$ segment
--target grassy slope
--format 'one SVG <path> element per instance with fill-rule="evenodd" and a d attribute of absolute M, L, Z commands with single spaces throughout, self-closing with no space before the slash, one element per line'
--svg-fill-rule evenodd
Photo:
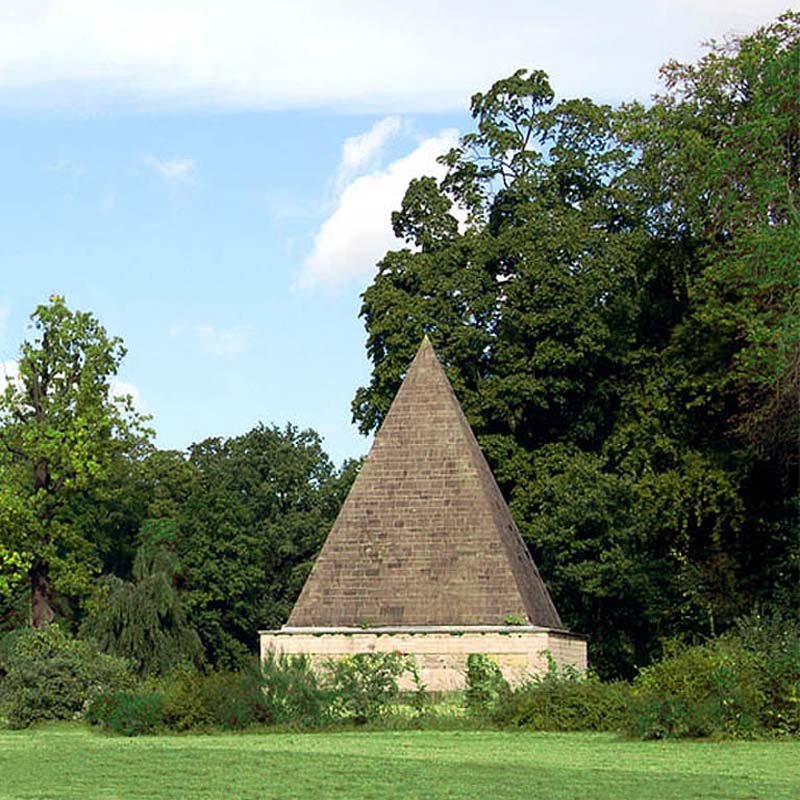
<path fill-rule="evenodd" d="M 346 798 L 532 798 L 591 800 L 630 798 L 651 800 L 701 798 L 796 800 L 800 795 L 800 742 L 676 743 L 626 742 L 606 734 L 557 734 L 473 732 L 434 732 L 242 735 L 127 738 L 106 737 L 76 726 L 55 726 L 32 732 L 0 732 L 0 800 L 22 798 L 91 800 L 95 798 L 224 798 L 230 800 L 257 798 Z"/>

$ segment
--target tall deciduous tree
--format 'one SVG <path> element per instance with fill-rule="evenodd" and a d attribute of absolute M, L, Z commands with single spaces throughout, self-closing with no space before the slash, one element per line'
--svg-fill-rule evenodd
<path fill-rule="evenodd" d="M 258 629 L 283 625 L 354 477 L 354 463 L 337 471 L 323 450 L 318 434 L 309 430 L 302 431 L 290 425 L 282 429 L 260 425 L 244 435 L 228 439 L 211 438 L 191 446 L 188 463 L 193 476 L 181 484 L 188 492 L 177 508 L 174 546 L 183 567 L 183 596 L 191 621 L 200 635 L 211 663 L 234 668 L 255 648 Z"/>
<path fill-rule="evenodd" d="M 800 457 L 800 150 L 800 13 L 789 12 L 748 36 L 711 43 L 708 53 L 695 64 L 670 62 L 661 69 L 667 91 L 649 108 L 631 106 L 624 119 L 632 142 L 642 151 L 642 170 L 649 175 L 653 206 L 659 218 L 686 225 L 702 245 L 701 254 L 704 268 L 694 286 L 697 327 L 731 347 L 730 383 L 740 407 L 735 420 L 739 432 L 763 453 L 778 452 L 783 459 Z"/>
<path fill-rule="evenodd" d="M 96 530 L 85 524 L 85 508 L 108 499 L 115 491 L 115 478 L 124 472 L 121 465 L 137 456 L 150 434 L 142 417 L 134 411 L 130 397 L 111 397 L 111 382 L 125 353 L 120 338 L 110 337 L 92 314 L 69 309 L 62 297 L 52 296 L 48 304 L 41 305 L 31 314 L 34 340 L 23 343 L 18 364 L 19 380 L 9 381 L 0 397 L 0 463 L 4 479 L 0 488 L 0 541 L 5 551 L 17 553 L 28 566 L 32 625 L 40 628 L 53 620 L 56 593 L 86 594 L 91 577 L 100 568 L 102 552 Z"/>
<path fill-rule="evenodd" d="M 414 248 L 387 252 L 362 304 L 374 374 L 353 400 L 354 417 L 365 432 L 379 425 L 423 333 L 429 333 L 566 622 L 591 634 L 593 663 L 605 674 L 627 673 L 657 653 L 662 638 L 712 635 L 757 603 L 793 602 L 800 548 L 789 472 L 798 436 L 798 207 L 798 16 L 790 15 L 755 34 L 715 48 L 696 65 L 667 65 L 668 93 L 650 108 L 613 109 L 584 100 L 555 101 L 544 73 L 519 71 L 471 99 L 476 129 L 442 159 L 449 171 L 441 184 L 429 178 L 414 181 L 393 220 L 396 234 Z M 454 203 L 468 211 L 462 232 L 454 224 Z"/>
<path fill-rule="evenodd" d="M 762 603 L 776 600 L 793 607 L 800 602 L 800 288 L 800 14 L 789 12 L 749 35 L 711 43 L 707 54 L 695 64 L 668 63 L 662 70 L 667 89 L 648 110 L 638 105 L 627 109 L 622 120 L 629 138 L 641 153 L 640 182 L 646 188 L 656 228 L 687 231 L 695 242 L 698 266 L 687 283 L 690 310 L 684 323 L 677 327 L 670 347 L 671 381 L 683 410 L 684 434 L 700 444 L 728 474 L 738 473 L 737 499 L 742 513 L 738 531 L 724 550 L 739 564 L 738 583 L 751 599 Z"/>
<path fill-rule="evenodd" d="M 606 510 L 590 521 L 591 500 L 574 501 L 605 468 L 601 452 L 626 385 L 630 348 L 651 330 L 642 324 L 638 299 L 653 279 L 643 272 L 650 248 L 643 205 L 625 178 L 635 156 L 615 135 L 613 110 L 584 99 L 555 103 L 545 74 L 520 71 L 471 99 L 477 129 L 444 158 L 450 173 L 438 188 L 430 181 L 413 183 L 394 221 L 397 233 L 419 248 L 387 253 L 372 286 L 365 292 L 363 310 L 374 369 L 371 385 L 358 391 L 353 412 L 365 431 L 380 423 L 423 332 L 430 333 L 458 395 L 565 617 L 576 628 L 602 636 L 607 652 L 628 651 L 632 627 L 646 600 L 626 556 L 634 549 L 635 533 L 631 525 L 609 531 L 608 522 L 621 523 L 624 490 L 605 480 L 594 495 L 607 491 Z M 553 543 L 554 510 L 565 505 L 577 511 L 571 527 Z M 459 235 L 450 222 L 453 202 L 469 209 L 467 229 Z M 558 478 L 565 469 L 584 484 Z"/>

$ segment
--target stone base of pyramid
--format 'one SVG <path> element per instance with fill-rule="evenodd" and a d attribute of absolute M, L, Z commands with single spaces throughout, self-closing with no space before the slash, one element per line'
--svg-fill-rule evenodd
<path fill-rule="evenodd" d="M 548 652 L 559 666 L 569 665 L 584 673 L 587 667 L 587 645 L 584 637 L 566 631 L 534 626 L 410 626 L 361 628 L 291 627 L 287 626 L 279 630 L 259 631 L 261 658 L 266 658 L 269 651 L 289 655 L 305 654 L 311 657 L 313 663 L 362 653 L 397 652 L 414 656 L 421 679 L 429 691 L 449 691 L 465 689 L 466 659 L 472 653 L 485 654 L 497 663 L 510 684 L 517 685 L 531 675 L 547 673 L 548 667 Z M 411 680 L 407 679 L 404 689 L 412 689 Z"/>

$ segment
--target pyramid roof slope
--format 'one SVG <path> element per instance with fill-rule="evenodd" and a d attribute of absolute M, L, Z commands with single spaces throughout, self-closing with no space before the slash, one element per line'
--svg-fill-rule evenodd
<path fill-rule="evenodd" d="M 542 627 L 562 628 L 561 621 L 535 565 L 523 541 L 443 369 L 426 337 L 409 369 L 356 480 L 325 543 L 289 619 L 288 626 L 307 627 L 426 625 L 502 625 L 510 614 Z"/>

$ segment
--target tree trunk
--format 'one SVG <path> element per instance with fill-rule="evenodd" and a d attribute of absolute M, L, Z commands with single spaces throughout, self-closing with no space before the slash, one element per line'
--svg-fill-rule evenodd
<path fill-rule="evenodd" d="M 48 575 L 48 565 L 42 562 L 37 562 L 31 569 L 29 574 L 31 589 L 31 624 L 34 629 L 43 629 L 54 620 L 55 615 L 51 606 L 52 592 Z"/>

